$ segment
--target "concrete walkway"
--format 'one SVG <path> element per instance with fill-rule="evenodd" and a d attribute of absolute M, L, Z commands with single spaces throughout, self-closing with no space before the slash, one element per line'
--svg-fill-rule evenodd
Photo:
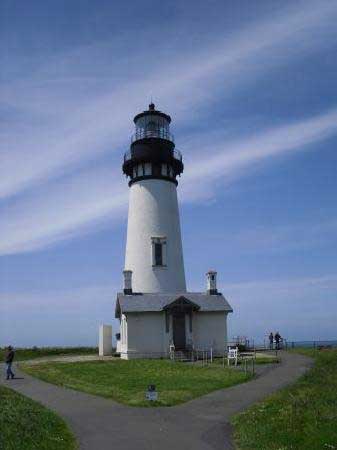
<path fill-rule="evenodd" d="M 269 394 L 293 382 L 311 366 L 311 360 L 301 355 L 282 353 L 282 364 L 265 366 L 259 377 L 247 383 L 211 393 L 187 403 L 173 407 L 143 408 L 128 407 L 113 401 L 49 384 L 17 371 L 17 376 L 23 378 L 11 381 L 0 381 L 4 384 L 54 410 L 66 420 L 77 437 L 82 450 L 105 450 L 109 449 L 128 450 L 212 450 L 225 450 L 234 449 L 231 437 L 232 432 L 229 420 L 232 415 L 245 409 L 250 405 L 262 399 Z"/>

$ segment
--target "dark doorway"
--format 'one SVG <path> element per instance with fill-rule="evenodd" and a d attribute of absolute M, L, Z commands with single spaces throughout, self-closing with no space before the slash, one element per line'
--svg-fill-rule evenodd
<path fill-rule="evenodd" d="M 173 339 L 176 351 L 177 350 L 181 350 L 185 349 L 186 345 L 185 321 L 185 313 L 183 312 L 175 312 L 173 315 Z"/>

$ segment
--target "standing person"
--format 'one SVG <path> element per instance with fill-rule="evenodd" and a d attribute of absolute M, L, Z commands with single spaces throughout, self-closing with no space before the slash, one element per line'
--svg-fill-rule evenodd
<path fill-rule="evenodd" d="M 15 353 L 12 347 L 10 346 L 9 345 L 5 356 L 5 360 L 7 368 L 6 372 L 7 376 L 7 378 L 5 379 L 9 380 L 10 378 L 13 379 L 15 375 L 14 374 L 12 371 L 12 364 L 14 359 Z"/>
<path fill-rule="evenodd" d="M 276 349 L 279 350 L 280 348 L 280 344 L 281 336 L 278 331 L 277 333 L 276 331 L 275 335 Z"/>
<path fill-rule="evenodd" d="M 273 347 L 274 337 L 272 332 L 270 332 L 269 337 L 269 347 L 272 351 Z"/>

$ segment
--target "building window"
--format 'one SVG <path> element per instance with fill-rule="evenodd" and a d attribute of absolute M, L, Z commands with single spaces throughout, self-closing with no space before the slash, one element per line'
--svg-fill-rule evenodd
<path fill-rule="evenodd" d="M 152 240 L 152 266 L 156 267 L 160 267 L 166 266 L 166 246 L 167 246 L 166 242 L 166 238 L 162 237 L 154 237 L 150 240 Z"/>

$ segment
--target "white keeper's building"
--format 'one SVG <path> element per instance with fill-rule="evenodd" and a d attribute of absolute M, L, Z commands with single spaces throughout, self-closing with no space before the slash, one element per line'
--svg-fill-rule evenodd
<path fill-rule="evenodd" d="M 156 110 L 152 102 L 147 110 L 135 116 L 134 121 L 136 128 L 135 133 L 132 137 L 130 149 L 124 156 L 123 171 L 129 179 L 130 192 L 123 292 L 117 294 L 115 315 L 120 321 L 120 332 L 117 336 L 117 349 L 123 359 L 167 356 L 172 348 L 178 351 L 194 350 L 210 350 L 222 354 L 227 344 L 227 314 L 233 310 L 222 294 L 217 291 L 215 271 L 207 272 L 207 289 L 203 292 L 187 292 L 185 277 L 177 195 L 177 177 L 182 174 L 184 167 L 181 154 L 175 148 L 174 140 L 170 130 L 171 117 L 164 113 Z"/>

